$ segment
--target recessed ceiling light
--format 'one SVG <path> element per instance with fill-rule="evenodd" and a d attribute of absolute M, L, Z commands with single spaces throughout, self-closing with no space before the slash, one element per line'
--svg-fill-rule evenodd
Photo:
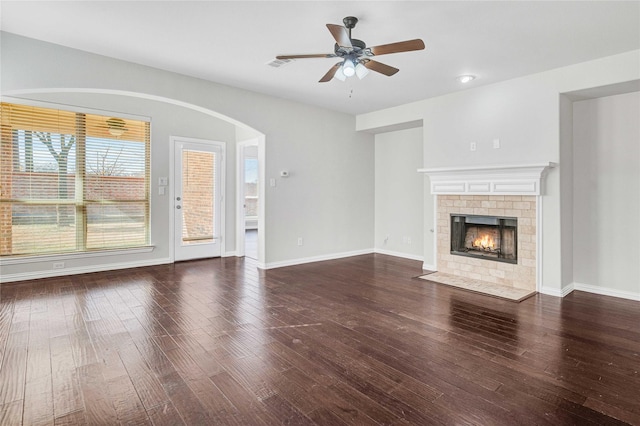
<path fill-rule="evenodd" d="M 462 83 L 467 83 L 475 79 L 476 77 L 473 75 L 462 75 L 457 77 L 457 80 Z"/>

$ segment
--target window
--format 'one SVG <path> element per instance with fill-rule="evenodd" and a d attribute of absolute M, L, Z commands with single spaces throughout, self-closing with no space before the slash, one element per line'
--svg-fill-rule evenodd
<path fill-rule="evenodd" d="M 0 256 L 30 255 L 79 252 L 145 246 L 149 244 L 149 141 L 150 127 L 148 122 L 86 113 L 12 104 L 1 103 L 0 157 Z"/>

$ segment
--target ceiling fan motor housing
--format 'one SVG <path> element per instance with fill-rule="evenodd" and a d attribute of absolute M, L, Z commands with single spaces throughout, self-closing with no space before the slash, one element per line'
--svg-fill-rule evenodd
<path fill-rule="evenodd" d="M 345 57 L 351 54 L 356 57 L 363 56 L 361 55 L 366 54 L 366 43 L 360 40 L 356 39 L 351 39 L 352 49 L 347 48 L 339 46 L 337 43 L 334 46 L 334 51 L 337 56 L 341 57 Z"/>

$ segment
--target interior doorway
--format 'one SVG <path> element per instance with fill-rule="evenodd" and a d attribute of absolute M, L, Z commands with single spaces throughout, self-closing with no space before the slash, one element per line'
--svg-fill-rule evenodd
<path fill-rule="evenodd" d="M 259 219 L 261 203 L 260 195 L 261 191 L 260 168 L 260 164 L 258 152 L 258 140 L 250 140 L 238 144 L 238 216 L 237 249 L 238 255 L 257 260 L 259 259 L 259 238 L 261 224 Z"/>

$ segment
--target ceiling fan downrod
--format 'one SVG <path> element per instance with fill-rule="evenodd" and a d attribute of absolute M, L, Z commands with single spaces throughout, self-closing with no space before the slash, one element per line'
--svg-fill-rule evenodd
<path fill-rule="evenodd" d="M 350 40 L 352 38 L 351 34 L 351 30 L 355 27 L 358 21 L 357 17 L 349 16 L 343 19 L 343 22 L 345 27 L 348 31 L 349 36 Z"/>

